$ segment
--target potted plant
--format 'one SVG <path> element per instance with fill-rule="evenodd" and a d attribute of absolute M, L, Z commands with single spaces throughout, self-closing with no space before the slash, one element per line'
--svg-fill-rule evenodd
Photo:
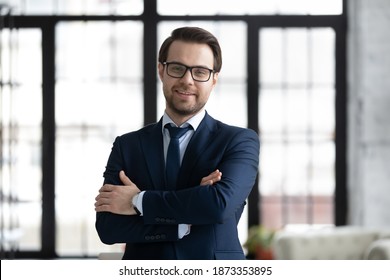
<path fill-rule="evenodd" d="M 261 225 L 250 226 L 248 233 L 248 237 L 246 241 L 243 246 L 247 249 L 248 253 L 248 258 L 260 259 L 269 260 L 273 258 L 272 251 L 272 244 L 274 236 L 276 231 L 271 229 L 268 229 Z"/>

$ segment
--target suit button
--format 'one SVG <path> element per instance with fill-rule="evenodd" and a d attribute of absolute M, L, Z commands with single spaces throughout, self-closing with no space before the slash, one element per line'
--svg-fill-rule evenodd
<path fill-rule="evenodd" d="M 149 237 L 148 235 L 144 237 L 146 241 L 147 240 L 150 240 L 150 235 Z"/>
<path fill-rule="evenodd" d="M 160 218 L 158 217 L 156 217 L 155 220 L 156 222 L 160 222 Z"/>
<path fill-rule="evenodd" d="M 160 222 L 164 223 L 165 221 L 166 223 L 166 219 L 164 218 L 160 218 Z"/>
<path fill-rule="evenodd" d="M 150 240 L 154 240 L 155 238 L 155 236 L 150 236 Z"/>
<path fill-rule="evenodd" d="M 157 235 L 155 236 L 156 240 L 158 240 L 162 237 L 159 235 Z"/>

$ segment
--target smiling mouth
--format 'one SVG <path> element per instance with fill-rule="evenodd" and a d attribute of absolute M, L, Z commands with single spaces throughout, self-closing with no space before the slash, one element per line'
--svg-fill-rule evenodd
<path fill-rule="evenodd" d="M 194 93 L 186 91 L 176 90 L 177 93 L 181 95 L 186 95 L 187 96 L 194 95 Z"/>

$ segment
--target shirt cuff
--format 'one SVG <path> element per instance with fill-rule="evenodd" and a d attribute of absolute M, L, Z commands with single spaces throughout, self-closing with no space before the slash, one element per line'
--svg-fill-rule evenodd
<path fill-rule="evenodd" d="M 135 208 L 139 211 L 141 217 L 143 214 L 143 209 L 142 204 L 143 198 L 145 191 L 143 191 L 135 195 L 132 199 L 132 203 Z"/>
<path fill-rule="evenodd" d="M 185 236 L 189 234 L 190 232 L 190 226 L 192 225 L 186 224 L 179 224 L 178 227 L 178 238 L 181 239 Z"/>

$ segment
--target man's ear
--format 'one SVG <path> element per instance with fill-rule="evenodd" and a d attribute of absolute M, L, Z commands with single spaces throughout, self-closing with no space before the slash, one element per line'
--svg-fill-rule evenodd
<path fill-rule="evenodd" d="M 164 65 L 162 63 L 158 63 L 158 74 L 161 81 L 163 79 L 164 69 Z"/>
<path fill-rule="evenodd" d="M 219 72 L 217 72 L 213 74 L 213 78 L 212 83 L 213 83 L 213 87 L 217 84 L 218 78 L 218 76 Z"/>

